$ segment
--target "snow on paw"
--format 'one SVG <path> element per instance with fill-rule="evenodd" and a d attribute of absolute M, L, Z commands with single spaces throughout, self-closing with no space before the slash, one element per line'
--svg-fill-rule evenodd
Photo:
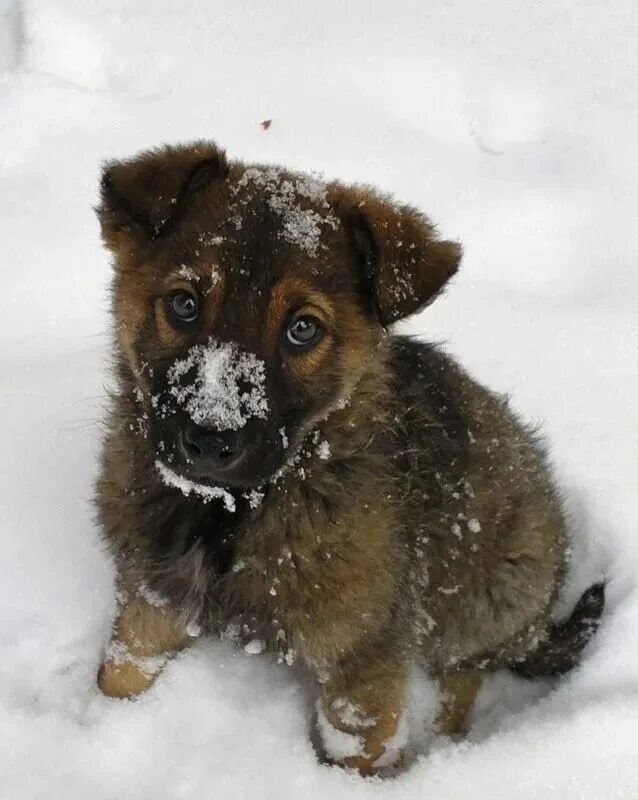
<path fill-rule="evenodd" d="M 150 656 L 145 657 L 134 655 L 125 643 L 114 638 L 107 648 L 106 657 L 98 673 L 98 686 L 105 695 L 113 697 L 133 697 L 145 691 L 150 687 L 165 664 L 167 659 L 167 655 Z"/>
<path fill-rule="evenodd" d="M 382 775 L 393 773 L 400 769 L 403 762 L 403 752 L 407 742 L 407 724 L 404 716 L 392 713 L 378 719 L 366 717 L 358 706 L 340 698 L 331 704 L 327 715 L 321 703 L 317 703 L 317 728 L 327 761 L 345 768 L 355 770 L 363 776 Z"/>

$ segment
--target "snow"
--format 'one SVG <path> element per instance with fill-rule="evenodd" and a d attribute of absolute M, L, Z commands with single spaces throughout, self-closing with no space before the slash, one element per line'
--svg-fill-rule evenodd
<path fill-rule="evenodd" d="M 261 504 L 265 495 L 264 493 L 254 489 L 243 495 L 249 500 L 249 506 L 254 509 L 259 507 Z"/>
<path fill-rule="evenodd" d="M 246 643 L 244 647 L 245 652 L 250 655 L 258 655 L 264 652 L 266 645 L 264 641 L 259 639 L 253 639 Z"/>
<path fill-rule="evenodd" d="M 351 727 L 360 728 L 373 727 L 376 723 L 376 719 L 367 718 L 360 707 L 344 697 L 339 697 L 331 702 L 331 709 L 336 712 L 340 722 Z"/>
<path fill-rule="evenodd" d="M 481 532 L 481 525 L 480 521 L 476 518 L 470 518 L 467 522 L 467 524 L 469 531 L 475 534 Z"/>
<path fill-rule="evenodd" d="M 287 449 L 289 445 L 289 441 L 287 436 L 285 427 L 281 427 L 278 432 L 279 432 L 282 441 L 282 445 L 284 449 Z"/>
<path fill-rule="evenodd" d="M 151 677 L 158 674 L 166 664 L 168 658 L 168 654 L 163 654 L 159 656 L 149 656 L 143 657 L 134 655 L 130 650 L 126 643 L 113 639 L 108 645 L 105 651 L 105 658 L 113 664 L 118 665 L 126 663 L 134 665 L 141 673 L 147 677 Z"/>
<path fill-rule="evenodd" d="M 340 760 L 350 757 L 361 756 L 365 755 L 364 741 L 361 735 L 346 732 L 335 727 L 327 717 L 320 701 L 318 699 L 316 706 L 317 725 L 322 745 L 328 757 L 335 760 Z"/>
<path fill-rule="evenodd" d="M 159 459 L 155 461 L 155 466 L 163 481 L 167 485 L 179 489 L 186 497 L 192 493 L 200 497 L 204 503 L 209 502 L 215 499 L 221 499 L 227 511 L 234 513 L 236 510 L 236 501 L 233 495 L 227 490 L 221 487 L 210 486 L 193 481 L 177 473 Z"/>
<path fill-rule="evenodd" d="M 415 2 L 232 3 L 197 0 L 184 9 L 168 0 L 7 2 L 0 2 L 0 224 L 4 298 L 0 343 L 1 492 L 0 497 L 0 796 L 18 800 L 40 798 L 151 800 L 199 797 L 403 798 L 612 800 L 638 798 L 638 581 L 638 503 L 635 499 L 638 449 L 637 196 L 638 84 L 635 4 L 630 0 L 521 4 L 482 0 L 428 4 Z M 152 689 L 135 702 L 104 699 L 94 685 L 114 610 L 113 570 L 98 537 L 90 501 L 100 434 L 108 344 L 108 259 L 101 249 L 94 215 L 100 163 L 161 142 L 212 136 L 234 157 L 325 173 L 326 177 L 373 183 L 430 213 L 443 235 L 462 240 L 467 255 L 450 291 L 404 329 L 444 342 L 472 372 L 499 391 L 511 393 L 513 406 L 531 420 L 542 420 L 572 515 L 577 567 L 561 607 L 566 610 L 586 584 L 606 574 L 608 605 L 602 626 L 580 669 L 559 683 L 526 683 L 510 675 L 495 675 L 481 692 L 469 736 L 458 743 L 424 734 L 434 701 L 432 687 L 416 673 L 407 716 L 413 762 L 402 776 L 379 784 L 318 764 L 309 737 L 315 697 L 296 669 L 204 637 L 168 663 Z"/>
<path fill-rule="evenodd" d="M 408 745 L 409 741 L 409 730 L 406 713 L 403 713 L 400 718 L 394 735 L 383 743 L 385 750 L 383 754 L 375 761 L 376 768 L 383 768 L 395 765 L 401 757 L 402 753 Z"/>
<path fill-rule="evenodd" d="M 148 605 L 158 608 L 164 607 L 169 603 L 168 599 L 152 589 L 145 584 L 141 584 L 137 590 L 137 595 L 143 599 Z"/>
<path fill-rule="evenodd" d="M 17 67 L 20 57 L 22 46 L 22 24 L 20 4 L 15 0 L 0 0 L 0 71 Z"/>
<path fill-rule="evenodd" d="M 199 282 L 200 278 L 198 274 L 190 267 L 186 265 L 182 265 L 178 271 L 178 274 L 186 280 L 192 282 Z"/>
<path fill-rule="evenodd" d="M 235 430 L 243 427 L 251 417 L 264 418 L 268 415 L 268 403 L 265 394 L 265 363 L 253 354 L 241 351 L 236 345 L 211 339 L 206 345 L 196 345 L 190 348 L 185 358 L 176 360 L 167 372 L 168 383 L 171 387 L 171 393 L 186 410 L 196 424 L 223 430 Z M 179 380 L 195 369 L 195 375 L 183 385 Z"/>
<path fill-rule="evenodd" d="M 316 256 L 319 249 L 321 233 L 323 227 L 336 228 L 339 220 L 331 211 L 326 198 L 326 188 L 324 183 L 309 176 L 292 179 L 287 178 L 280 170 L 274 168 L 262 169 L 251 167 L 246 169 L 235 187 L 235 193 L 242 188 L 253 185 L 266 194 L 269 206 L 282 220 L 282 238 L 296 246 L 311 256 Z M 318 204 L 322 213 L 303 207 L 303 198 L 311 200 Z"/>
<path fill-rule="evenodd" d="M 316 452 L 318 456 L 321 460 L 329 460 L 331 456 L 331 451 L 330 446 L 328 441 L 324 440 L 317 445 Z"/>

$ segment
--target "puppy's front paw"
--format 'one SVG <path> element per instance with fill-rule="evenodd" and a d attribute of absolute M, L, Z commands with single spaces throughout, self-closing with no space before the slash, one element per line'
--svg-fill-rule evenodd
<path fill-rule="evenodd" d="M 116 663 L 112 661 L 105 661 L 101 666 L 98 673 L 97 682 L 100 689 L 105 696 L 120 698 L 132 698 L 147 690 L 153 683 L 156 676 L 143 671 L 140 667 L 130 662 Z"/>
<path fill-rule="evenodd" d="M 386 756 L 385 752 L 380 755 L 377 759 L 372 759 L 366 756 L 358 756 L 346 758 L 342 761 L 332 762 L 344 768 L 356 770 L 363 777 L 370 777 L 387 778 L 395 776 L 404 768 L 405 763 L 404 752 L 401 750 L 394 750 Z"/>
<path fill-rule="evenodd" d="M 113 636 L 106 650 L 104 661 L 98 673 L 98 686 L 106 696 L 133 698 L 150 687 L 168 659 L 185 647 L 192 638 L 176 615 L 165 604 L 151 604 L 145 599 L 151 596 L 146 588 L 140 600 L 140 590 L 133 601 L 123 607 L 114 627 Z"/>

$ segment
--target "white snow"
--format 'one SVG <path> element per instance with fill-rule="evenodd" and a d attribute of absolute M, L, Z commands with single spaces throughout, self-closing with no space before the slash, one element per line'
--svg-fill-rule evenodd
<path fill-rule="evenodd" d="M 187 478 L 177 473 L 158 459 L 155 462 L 155 466 L 165 484 L 178 489 L 187 497 L 192 493 L 197 495 L 201 498 L 203 502 L 209 502 L 214 499 L 221 499 L 227 511 L 234 513 L 236 509 L 236 501 L 233 495 L 227 490 L 223 488 L 198 483 Z"/>
<path fill-rule="evenodd" d="M 282 441 L 282 445 L 284 449 L 287 449 L 289 445 L 289 441 L 287 436 L 285 427 L 281 427 L 278 432 L 279 432 Z"/>
<path fill-rule="evenodd" d="M 0 72 L 5 69 L 14 69 L 19 65 L 23 45 L 22 16 L 21 5 L 17 0 L 0 0 Z"/>
<path fill-rule="evenodd" d="M 244 647 L 245 652 L 250 655 L 258 655 L 264 652 L 266 645 L 264 641 L 259 639 L 253 639 L 246 643 Z"/>
<path fill-rule="evenodd" d="M 195 345 L 190 348 L 185 358 L 177 360 L 168 371 L 167 376 L 171 389 L 171 393 L 186 410 L 195 423 L 221 430 L 235 430 L 243 427 L 251 417 L 266 418 L 268 411 L 268 403 L 265 394 L 265 363 L 253 354 L 242 351 L 235 345 L 216 341 L 212 339 L 205 345 Z M 195 376 L 187 376 L 191 370 L 195 370 Z M 186 376 L 185 382 L 180 381 Z"/>
<path fill-rule="evenodd" d="M 202 628 L 200 624 L 195 621 L 190 621 L 187 626 L 185 630 L 187 635 L 192 638 L 196 638 L 200 636 L 202 632 Z"/>
<path fill-rule="evenodd" d="M 482 528 L 480 521 L 476 518 L 470 518 L 467 522 L 467 524 L 469 531 L 476 534 L 480 532 Z"/>
<path fill-rule="evenodd" d="M 164 654 L 157 656 L 137 656 L 132 653 L 127 644 L 119 640 L 113 639 L 109 643 L 105 651 L 105 660 L 117 665 L 128 663 L 132 664 L 143 674 L 148 677 L 156 675 L 160 672 L 167 662 L 169 654 Z"/>
<path fill-rule="evenodd" d="M 365 716 L 361 707 L 353 703 L 345 697 L 339 697 L 331 702 L 331 709 L 336 712 L 339 722 L 347 726 L 358 728 L 367 728 L 376 725 L 376 719 Z"/>
<path fill-rule="evenodd" d="M 137 590 L 137 595 L 143 599 L 148 605 L 159 608 L 164 607 L 169 603 L 168 599 L 157 592 L 151 589 L 145 584 L 141 584 Z"/>
<path fill-rule="evenodd" d="M 331 456 L 331 451 L 330 446 L 328 441 L 324 440 L 317 445 L 316 452 L 320 460 L 329 460 Z"/>
<path fill-rule="evenodd" d="M 365 755 L 364 742 L 362 735 L 345 732 L 335 727 L 326 716 L 321 700 L 316 701 L 316 714 L 318 731 L 321 738 L 321 742 L 327 756 L 336 760 Z"/>
<path fill-rule="evenodd" d="M 409 742 L 409 728 L 407 718 L 407 714 L 403 713 L 399 719 L 396 730 L 393 736 L 384 742 L 385 751 L 375 762 L 375 766 L 379 768 L 389 767 L 395 765 L 401 757 L 401 754 L 407 746 Z"/>
<path fill-rule="evenodd" d="M 324 183 L 309 176 L 292 180 L 276 168 L 263 169 L 251 167 L 246 169 L 234 190 L 253 185 L 266 194 L 270 208 L 281 218 L 282 224 L 281 237 L 312 256 L 316 255 L 319 249 L 321 233 L 324 227 L 337 228 L 338 220 L 331 210 L 326 198 L 326 189 Z M 303 208 L 303 197 L 318 204 L 323 213 L 309 208 Z"/>
<path fill-rule="evenodd" d="M 634 0 L 528 3 L 351 1 L 247 3 L 195 0 L 187 6 L 160 0 L 61 0 L 6 2 L 0 4 L 0 259 L 4 297 L 0 327 L 0 537 L 0 797 L 15 800 L 62 797 L 73 800 L 277 797 L 490 800 L 628 800 L 638 797 L 638 711 L 638 500 L 638 326 L 637 322 L 638 62 Z M 404 329 L 444 342 L 471 371 L 496 389 L 511 394 L 516 411 L 543 423 L 573 518 L 577 567 L 562 606 L 567 607 L 601 572 L 608 576 L 608 606 L 603 625 L 580 669 L 558 684 L 526 682 L 498 674 L 483 688 L 468 738 L 463 743 L 431 738 L 422 733 L 433 693 L 421 675 L 412 684 L 408 718 L 410 750 L 417 759 L 402 776 L 378 785 L 318 764 L 308 734 L 314 699 L 296 671 L 247 654 L 230 641 L 198 640 L 191 649 L 169 661 L 153 688 L 135 703 L 105 699 L 94 683 L 114 610 L 113 570 L 99 541 L 90 500 L 101 430 L 108 344 L 108 258 L 101 249 L 95 215 L 100 162 L 163 142 L 213 137 L 235 158 L 323 172 L 327 177 L 375 184 L 428 211 L 445 236 L 463 240 L 466 260 L 450 291 Z"/>
<path fill-rule="evenodd" d="M 181 265 L 177 273 L 186 280 L 192 282 L 199 282 L 200 278 L 196 271 L 192 268 L 186 265 Z"/>
<path fill-rule="evenodd" d="M 243 495 L 249 500 L 249 506 L 254 509 L 259 507 L 261 504 L 265 495 L 264 493 L 257 490 L 250 490 L 247 494 Z"/>

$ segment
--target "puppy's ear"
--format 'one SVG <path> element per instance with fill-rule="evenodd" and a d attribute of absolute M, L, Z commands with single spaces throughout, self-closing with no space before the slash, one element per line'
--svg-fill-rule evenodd
<path fill-rule="evenodd" d="M 103 169 L 101 184 L 101 201 L 96 210 L 101 225 L 103 241 L 114 252 L 126 247 L 130 250 L 156 240 L 168 234 L 179 221 L 196 194 L 214 179 L 224 177 L 229 172 L 224 153 L 210 142 L 196 142 L 190 145 L 170 146 L 145 152 L 129 160 L 108 162 Z"/>
<path fill-rule="evenodd" d="M 462 254 L 459 243 L 437 239 L 434 227 L 424 215 L 412 207 L 398 204 L 366 187 L 344 187 L 334 183 L 328 190 L 328 199 L 345 226 L 361 265 L 363 290 L 371 294 L 380 322 L 384 326 L 415 313 L 434 300 L 449 279 L 458 269 Z"/>

